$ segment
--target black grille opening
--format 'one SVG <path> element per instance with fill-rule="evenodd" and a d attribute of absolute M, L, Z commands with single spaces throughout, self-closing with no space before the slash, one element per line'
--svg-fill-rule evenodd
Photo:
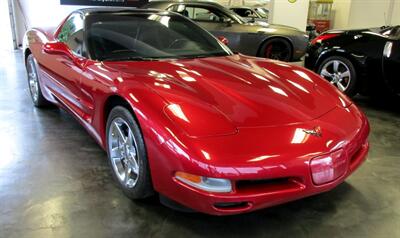
<path fill-rule="evenodd" d="M 245 208 L 249 206 L 249 203 L 247 202 L 223 202 L 219 203 L 215 203 L 214 206 L 215 207 L 219 209 L 236 209 Z"/>
<path fill-rule="evenodd" d="M 247 180 L 237 181 L 236 183 L 236 187 L 238 190 L 246 188 L 254 187 L 258 187 L 260 186 L 264 187 L 280 185 L 294 184 L 293 179 L 289 178 L 279 178 L 275 179 L 271 179 L 255 180 Z"/>

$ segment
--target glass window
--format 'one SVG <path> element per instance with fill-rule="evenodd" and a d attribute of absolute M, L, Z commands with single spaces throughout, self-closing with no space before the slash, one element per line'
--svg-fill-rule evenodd
<path fill-rule="evenodd" d="M 270 11 L 265 8 L 255 8 L 255 11 L 263 18 L 268 18 L 269 12 Z"/>
<path fill-rule="evenodd" d="M 232 10 L 237 14 L 242 17 L 252 17 L 256 18 L 258 17 L 251 9 L 243 8 L 233 8 Z"/>
<path fill-rule="evenodd" d="M 81 14 L 72 14 L 66 21 L 62 27 L 60 32 L 58 35 L 58 39 L 60 42 L 64 42 L 73 52 L 79 55 L 82 55 L 83 45 L 83 18 Z"/>
<path fill-rule="evenodd" d="M 177 5 L 179 6 L 174 6 L 167 10 L 171 10 L 181 14 L 191 19 L 196 21 L 211 22 L 224 22 L 231 21 L 236 22 L 236 21 L 224 13 L 214 8 L 210 8 L 199 6 L 181 5 Z"/>
<path fill-rule="evenodd" d="M 165 13 L 161 14 L 143 13 L 127 13 L 121 14 L 103 13 L 90 15 L 86 17 L 87 25 L 88 49 L 93 59 L 101 60 L 151 60 L 169 58 L 193 58 L 213 56 L 224 56 L 232 54 L 230 50 L 211 35 L 195 24 L 178 15 Z"/>

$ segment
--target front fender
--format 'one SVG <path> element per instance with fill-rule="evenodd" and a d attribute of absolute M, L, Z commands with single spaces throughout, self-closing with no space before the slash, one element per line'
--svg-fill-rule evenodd
<path fill-rule="evenodd" d="M 368 58 L 366 55 L 356 55 L 342 48 L 338 48 L 332 49 L 334 48 L 330 48 L 328 49 L 322 49 L 317 60 L 315 65 L 316 65 L 315 69 L 317 70 L 323 61 L 329 57 L 334 56 L 340 56 L 344 57 L 352 62 L 352 63 L 355 67 L 358 73 L 359 72 L 365 72 L 365 68 L 366 62 Z"/>

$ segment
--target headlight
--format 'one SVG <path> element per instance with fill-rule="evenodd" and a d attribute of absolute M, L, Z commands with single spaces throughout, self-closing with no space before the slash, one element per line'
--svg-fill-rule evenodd
<path fill-rule="evenodd" d="M 317 157 L 311 160 L 310 167 L 311 167 L 312 177 L 314 184 L 319 185 L 325 184 L 333 181 L 345 174 L 347 170 L 348 164 L 348 160 L 346 155 L 342 149 L 327 155 Z"/>
<path fill-rule="evenodd" d="M 232 185 L 230 181 L 231 180 L 216 178 L 212 178 L 201 176 L 199 176 L 183 172 L 176 172 L 175 174 L 175 178 L 180 181 L 188 185 L 204 191 L 210 192 L 223 193 L 227 193 L 232 191 Z"/>

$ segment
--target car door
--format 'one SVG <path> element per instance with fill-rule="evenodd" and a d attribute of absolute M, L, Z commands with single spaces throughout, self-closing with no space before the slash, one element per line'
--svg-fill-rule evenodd
<path fill-rule="evenodd" d="M 240 45 L 241 35 L 237 31 L 237 27 L 241 25 L 237 20 L 233 18 L 216 8 L 211 6 L 202 5 L 194 4 L 178 4 L 172 6 L 168 9 L 179 13 L 191 19 L 210 32 L 217 37 L 224 36 L 228 41 L 228 47 L 235 51 L 239 49 Z"/>
<path fill-rule="evenodd" d="M 64 43 L 68 48 L 71 54 L 50 54 L 46 55 L 47 60 L 53 61 L 50 65 L 48 63 L 52 83 L 51 87 L 52 93 L 70 109 L 80 116 L 82 117 L 84 109 L 80 101 L 81 93 L 79 86 L 79 82 L 82 76 L 84 64 L 86 59 L 83 54 L 84 20 L 82 15 L 78 13 L 74 13 L 66 20 L 55 37 L 57 41 Z"/>
<path fill-rule="evenodd" d="M 383 56 L 383 67 L 384 77 L 387 84 L 388 88 L 392 89 L 394 93 L 399 94 L 400 94 L 400 79 L 399 75 L 400 61 L 400 39 L 396 39 L 398 40 L 391 40 L 387 41 L 384 49 Z"/>

